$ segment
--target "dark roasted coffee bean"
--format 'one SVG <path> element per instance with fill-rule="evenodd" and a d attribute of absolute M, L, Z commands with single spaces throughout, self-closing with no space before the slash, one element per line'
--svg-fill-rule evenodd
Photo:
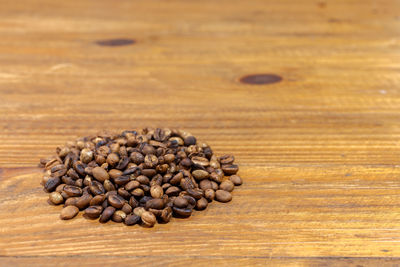
<path fill-rule="evenodd" d="M 192 208 L 196 205 L 196 199 L 193 197 L 189 195 L 184 195 L 183 197 L 188 200 L 189 205 L 188 206 Z"/>
<path fill-rule="evenodd" d="M 63 190 L 68 194 L 68 195 L 73 197 L 82 195 L 82 189 L 78 187 L 70 185 L 66 185 Z"/>
<path fill-rule="evenodd" d="M 115 208 L 111 206 L 108 206 L 108 207 L 104 209 L 100 217 L 99 221 L 102 223 L 104 223 L 110 220 L 115 211 Z"/>
<path fill-rule="evenodd" d="M 93 197 L 90 202 L 90 206 L 97 206 L 102 204 L 105 199 L 105 195 L 97 195 Z"/>
<path fill-rule="evenodd" d="M 146 202 L 145 207 L 147 209 L 156 209 L 160 210 L 164 208 L 164 201 L 161 199 L 151 199 Z"/>
<path fill-rule="evenodd" d="M 63 180 L 61 181 L 67 185 L 75 185 L 75 179 L 74 181 L 71 177 L 67 176 L 62 176 L 61 180 Z"/>
<path fill-rule="evenodd" d="M 50 177 L 46 183 L 45 182 L 44 188 L 45 188 L 47 192 L 53 192 L 56 188 L 61 182 L 60 178 L 58 177 L 51 177 L 51 179 Z"/>
<path fill-rule="evenodd" d="M 63 203 L 64 201 L 64 197 L 63 199 L 62 195 L 58 192 L 55 191 L 51 193 L 50 192 L 49 199 L 53 204 L 58 205 Z"/>
<path fill-rule="evenodd" d="M 77 162 L 76 161 L 73 165 L 74 170 L 79 174 L 79 176 L 83 177 L 87 174 L 85 174 L 85 169 L 84 171 L 85 167 L 84 168 L 83 164 Z"/>
<path fill-rule="evenodd" d="M 130 214 L 132 211 L 132 207 L 127 203 L 125 203 L 121 209 L 123 211 L 127 214 Z"/>
<path fill-rule="evenodd" d="M 63 191 L 60 193 L 63 198 L 66 199 L 70 198 L 70 196 L 64 191 Z"/>
<path fill-rule="evenodd" d="M 114 179 L 114 183 L 118 185 L 122 185 L 122 186 L 126 184 L 130 181 L 130 177 L 128 176 L 120 176 Z"/>
<path fill-rule="evenodd" d="M 130 160 L 128 157 L 124 156 L 119 162 L 116 167 L 116 169 L 123 170 L 126 168 Z"/>
<path fill-rule="evenodd" d="M 142 184 L 141 183 L 140 188 L 145 192 L 143 193 L 148 194 L 146 193 L 150 191 L 150 186 Z"/>
<path fill-rule="evenodd" d="M 230 180 L 226 180 L 222 182 L 219 186 L 220 189 L 223 190 L 230 192 L 232 192 L 234 188 L 234 186 L 233 182 L 230 181 Z"/>
<path fill-rule="evenodd" d="M 188 136 L 184 138 L 184 145 L 188 146 L 193 145 L 197 144 L 196 143 L 196 138 L 193 136 Z"/>
<path fill-rule="evenodd" d="M 150 182 L 150 186 L 158 185 L 160 186 L 162 185 L 163 177 L 159 174 L 158 174 L 154 176 Z"/>
<path fill-rule="evenodd" d="M 132 196 L 129 201 L 129 204 L 132 208 L 133 209 L 139 206 L 139 202 L 137 201 L 135 197 Z"/>
<path fill-rule="evenodd" d="M 140 199 L 139 203 L 144 206 L 145 206 L 145 205 L 147 202 L 148 201 L 152 199 L 154 199 L 150 196 L 144 196 L 141 198 Z"/>
<path fill-rule="evenodd" d="M 188 206 L 189 204 L 188 200 L 186 198 L 182 197 L 176 197 L 174 200 L 174 205 L 179 208 L 184 208 Z"/>
<path fill-rule="evenodd" d="M 180 165 L 185 168 L 190 168 L 192 164 L 192 162 L 189 158 L 185 158 L 180 161 Z"/>
<path fill-rule="evenodd" d="M 75 186 L 80 187 L 78 188 L 82 188 L 83 184 L 83 179 L 79 179 L 75 181 Z"/>
<path fill-rule="evenodd" d="M 58 165 L 57 165 L 51 168 L 51 170 L 52 176 L 56 177 L 60 177 L 66 174 L 67 173 L 67 169 L 64 164 L 60 164 Z"/>
<path fill-rule="evenodd" d="M 215 194 L 215 199 L 220 202 L 227 202 L 231 201 L 232 197 L 231 193 L 227 191 L 221 190 L 217 190 Z"/>
<path fill-rule="evenodd" d="M 199 198 L 203 197 L 203 190 L 202 190 L 198 188 L 193 188 L 195 189 L 189 188 L 186 190 L 188 194 L 196 199 L 201 199 Z"/>
<path fill-rule="evenodd" d="M 79 210 L 77 207 L 73 206 L 67 206 L 61 210 L 60 218 L 64 220 L 68 220 L 73 218 L 74 217 L 78 214 Z"/>
<path fill-rule="evenodd" d="M 188 208 L 179 208 L 174 206 L 172 209 L 175 216 L 180 217 L 189 217 L 191 215 L 192 211 L 192 209 Z"/>
<path fill-rule="evenodd" d="M 238 171 L 238 165 L 234 164 L 225 164 L 221 166 L 221 168 L 225 175 L 233 175 L 237 173 Z"/>
<path fill-rule="evenodd" d="M 109 204 L 117 209 L 121 209 L 125 203 L 125 200 L 120 195 L 116 194 L 111 194 L 113 195 L 109 195 L 107 199 Z"/>
<path fill-rule="evenodd" d="M 206 199 L 202 197 L 201 199 L 200 197 L 199 201 L 198 199 L 195 207 L 197 210 L 203 210 L 208 206 L 208 202 L 207 199 Z"/>
<path fill-rule="evenodd" d="M 92 181 L 89 186 L 90 190 L 93 195 L 100 195 L 105 193 L 105 190 L 103 186 L 100 182 L 96 181 Z"/>
<path fill-rule="evenodd" d="M 102 207 L 97 205 L 96 206 L 92 205 L 94 206 L 90 206 L 84 210 L 84 214 L 89 218 L 91 219 L 95 219 L 99 217 L 101 214 L 103 210 L 103 208 Z"/>
<path fill-rule="evenodd" d="M 103 208 L 104 209 L 108 207 L 109 206 L 108 201 L 106 198 L 101 205 Z"/>
<path fill-rule="evenodd" d="M 178 195 L 181 190 L 177 187 L 176 186 L 172 186 L 168 188 L 165 192 L 165 194 L 167 194 L 169 196 L 174 196 Z"/>
<path fill-rule="evenodd" d="M 72 168 L 71 168 L 67 171 L 67 175 L 73 179 L 76 180 L 80 178 L 79 174 Z"/>
<path fill-rule="evenodd" d="M 141 219 L 141 217 L 134 214 L 130 214 L 126 216 L 124 223 L 129 226 L 132 225 L 140 223 Z"/>
<path fill-rule="evenodd" d="M 240 176 L 236 175 L 231 175 L 233 176 L 229 176 L 231 177 L 229 178 L 232 183 L 236 186 L 240 186 L 242 184 L 242 180 Z"/>
<path fill-rule="evenodd" d="M 167 183 L 165 183 L 162 185 L 162 188 L 165 192 L 170 186 L 171 188 L 171 184 Z"/>
<path fill-rule="evenodd" d="M 220 157 L 219 160 L 220 164 L 231 164 L 233 163 L 235 159 L 233 155 L 224 155 Z"/>
<path fill-rule="evenodd" d="M 120 175 L 130 175 L 135 173 L 139 168 L 137 167 L 128 167 L 128 169 L 124 170 L 122 174 Z"/>

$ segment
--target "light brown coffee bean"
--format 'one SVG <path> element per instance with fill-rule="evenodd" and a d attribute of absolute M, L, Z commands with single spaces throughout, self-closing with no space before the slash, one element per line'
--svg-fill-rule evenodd
<path fill-rule="evenodd" d="M 215 199 L 220 202 L 224 202 L 223 203 L 231 201 L 232 197 L 231 193 L 227 191 L 221 190 L 217 190 L 215 194 Z"/>
<path fill-rule="evenodd" d="M 234 186 L 233 182 L 230 181 L 230 180 L 226 180 L 222 182 L 219 186 L 220 189 L 223 190 L 230 192 L 232 192 L 234 190 Z"/>
<path fill-rule="evenodd" d="M 63 203 L 64 201 L 64 197 L 63 199 L 62 195 L 58 192 L 55 191 L 51 193 L 50 192 L 49 199 L 53 204 L 58 205 Z"/>
<path fill-rule="evenodd" d="M 203 196 L 202 198 L 201 198 L 198 200 L 197 201 L 196 206 L 195 206 L 197 210 L 203 210 L 207 208 L 208 204 L 207 198 L 206 200 Z"/>
<path fill-rule="evenodd" d="M 141 215 L 141 219 L 144 225 L 148 227 L 153 227 L 156 222 L 156 218 L 153 213 L 152 213 L 148 211 L 144 211 Z"/>
<path fill-rule="evenodd" d="M 240 176 L 236 175 L 231 175 L 233 176 L 229 176 L 231 177 L 229 178 L 231 182 L 234 182 L 232 183 L 236 186 L 240 186 L 242 184 L 242 180 Z"/>
<path fill-rule="evenodd" d="M 77 207 L 73 206 L 67 206 L 61 210 L 60 218 L 64 220 L 68 220 L 73 218 L 74 217 L 78 214 L 79 210 Z"/>
<path fill-rule="evenodd" d="M 160 198 L 162 197 L 164 193 L 162 187 L 159 185 L 155 185 L 150 188 L 150 193 L 153 198 Z"/>
<path fill-rule="evenodd" d="M 196 170 L 192 172 L 193 177 L 197 179 L 197 180 L 201 180 L 205 179 L 209 177 L 209 173 L 207 171 L 203 170 Z"/>
<path fill-rule="evenodd" d="M 92 171 L 94 178 L 96 178 L 98 181 L 103 182 L 108 179 L 109 179 L 110 176 L 109 175 L 106 170 L 100 167 L 95 167 Z"/>
<path fill-rule="evenodd" d="M 204 197 L 210 202 L 214 200 L 215 196 L 215 191 L 212 189 L 206 189 L 204 193 Z"/>

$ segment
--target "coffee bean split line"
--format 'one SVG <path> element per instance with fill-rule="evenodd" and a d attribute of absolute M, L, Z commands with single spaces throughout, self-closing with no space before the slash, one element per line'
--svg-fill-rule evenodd
<path fill-rule="evenodd" d="M 119 134 L 102 134 L 80 138 L 74 141 L 69 141 L 63 146 L 57 147 L 55 156 L 40 160 L 40 166 L 44 168 L 44 174 L 41 183 L 49 194 L 49 201 L 55 205 L 65 205 L 61 211 L 60 218 L 64 220 L 72 219 L 82 210 L 85 218 L 105 223 L 111 220 L 128 226 L 138 224 L 147 227 L 151 227 L 157 223 L 168 223 L 172 217 L 185 218 L 190 217 L 195 209 L 199 211 L 206 209 L 213 200 L 224 203 L 231 201 L 234 188 L 242 184 L 242 179 L 237 173 L 239 168 L 233 155 L 216 156 L 209 145 L 202 142 L 198 142 L 196 137 L 185 131 L 179 130 L 146 128 L 139 131 L 125 131 Z"/>

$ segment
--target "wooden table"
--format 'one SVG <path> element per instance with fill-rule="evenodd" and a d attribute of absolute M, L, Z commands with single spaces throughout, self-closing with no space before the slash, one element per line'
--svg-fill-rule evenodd
<path fill-rule="evenodd" d="M 322 265 L 355 266 L 400 264 L 400 122 L 400 2 L 393 0 L 372 1 L 352 0 L 320 1 L 316 0 L 196 1 L 100 1 L 0 0 L 0 265 L 42 266 L 89 265 L 219 266 L 252 265 Z M 217 154 L 234 153 L 245 183 L 234 192 L 233 201 L 227 204 L 213 202 L 205 212 L 196 212 L 190 219 L 174 219 L 171 223 L 148 229 L 139 226 L 129 227 L 114 223 L 102 224 L 84 219 L 81 215 L 70 221 L 59 221 L 60 207 L 50 206 L 40 184 L 41 171 L 37 166 L 39 159 L 52 154 L 57 146 L 68 140 L 106 130 L 138 129 L 145 126 L 183 128 L 210 144 Z"/>

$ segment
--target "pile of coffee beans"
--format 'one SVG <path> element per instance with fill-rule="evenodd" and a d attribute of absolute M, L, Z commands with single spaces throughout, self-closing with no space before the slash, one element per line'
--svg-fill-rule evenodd
<path fill-rule="evenodd" d="M 242 180 L 237 174 L 239 168 L 234 162 L 234 156 L 228 155 L 217 157 L 206 143 L 199 143 L 195 137 L 187 132 L 178 130 L 145 128 L 141 131 L 125 131 L 120 134 L 104 134 L 80 138 L 56 149 L 56 155 L 47 159 L 41 159 L 40 164 L 44 169 L 42 184 L 49 195 L 49 201 L 55 205 L 64 204 L 60 218 L 66 220 L 71 219 L 77 215 L 80 211 L 84 211 L 84 217 L 91 219 L 98 219 L 102 224 L 110 220 L 117 222 L 123 222 L 127 225 L 141 224 L 151 228 L 156 222 L 165 223 L 169 222 L 172 216 L 182 218 L 191 216 L 193 210 L 204 210 L 214 199 L 220 202 L 231 202 L 234 187 L 242 184 Z"/>

